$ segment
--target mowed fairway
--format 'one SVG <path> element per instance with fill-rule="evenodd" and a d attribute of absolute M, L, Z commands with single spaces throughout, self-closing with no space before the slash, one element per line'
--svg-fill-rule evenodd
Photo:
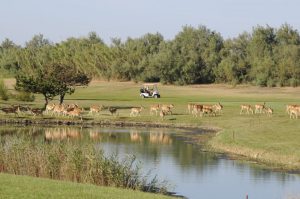
<path fill-rule="evenodd" d="M 129 190 L 117 188 L 109 187 L 101 187 L 93 185 L 76 183 L 63 181 L 54 180 L 39 178 L 24 176 L 19 176 L 8 174 L 0 174 L 0 195 L 2 199 L 9 198 L 24 198 L 28 199 L 51 198 L 61 198 L 74 198 L 72 199 L 86 198 L 117 199 L 130 199 L 134 198 L 139 199 L 153 199 L 151 198 L 163 199 L 172 198 L 163 195 L 146 193 L 139 191 Z"/>
<path fill-rule="evenodd" d="M 142 85 L 131 82 L 109 82 L 95 81 L 85 88 L 77 88 L 75 93 L 70 96 L 66 96 L 65 104 L 76 103 L 86 110 L 83 116 L 84 120 L 132 121 L 158 123 L 166 123 L 175 124 L 178 126 L 189 126 L 215 128 L 220 129 L 217 134 L 209 143 L 214 150 L 219 150 L 242 155 L 271 164 L 274 166 L 289 169 L 300 169 L 300 119 L 290 119 L 286 111 L 286 104 L 300 104 L 300 88 L 262 88 L 250 86 L 240 86 L 234 87 L 227 85 L 204 85 L 180 86 L 158 85 L 162 98 L 158 99 L 142 99 L 139 95 L 139 89 Z M 211 116 L 197 117 L 188 114 L 187 107 L 188 102 L 193 102 L 203 104 L 215 104 L 219 102 L 224 106 L 223 112 L 215 117 Z M 259 102 L 261 104 L 266 101 L 266 106 L 270 107 L 274 109 L 274 114 L 270 117 L 264 114 L 240 114 L 240 104 L 249 104 L 254 105 Z M 149 106 L 156 103 L 165 104 L 174 104 L 173 115 L 168 115 L 162 120 L 159 116 L 149 115 Z M 99 114 L 91 115 L 88 114 L 89 106 L 96 104 L 108 107 L 118 107 L 117 116 L 111 116 L 107 109 L 102 110 Z M 145 108 L 138 117 L 130 117 L 130 108 L 144 106 Z M 37 96 L 37 100 L 32 105 L 42 107 L 43 101 L 41 96 Z M 13 101 L 9 101 L 9 103 L 18 103 Z M 54 103 L 59 103 L 56 99 Z"/>

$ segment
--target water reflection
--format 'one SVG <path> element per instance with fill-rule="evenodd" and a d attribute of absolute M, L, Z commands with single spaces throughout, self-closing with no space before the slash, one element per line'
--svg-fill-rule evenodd
<path fill-rule="evenodd" d="M 97 128 L 84 128 L 68 127 L 64 128 L 50 127 L 14 127 L 0 126 L 0 138 L 2 142 L 8 137 L 13 136 L 24 137 L 32 139 L 38 142 L 90 142 L 97 147 L 101 147 L 109 154 L 116 154 L 122 157 L 128 154 L 134 154 L 143 164 L 146 170 L 155 168 L 155 172 L 162 178 L 167 178 L 171 183 L 176 185 L 175 191 L 190 198 L 199 198 L 199 196 L 206 196 L 203 198 L 245 198 L 245 194 L 248 193 L 250 198 L 283 198 L 288 195 L 293 194 L 300 194 L 300 179 L 299 175 L 294 175 L 263 169 L 255 164 L 244 163 L 240 161 L 229 160 L 216 154 L 201 152 L 198 147 L 187 143 L 174 133 L 177 130 L 163 129 L 139 129 L 135 128 L 121 129 Z"/>

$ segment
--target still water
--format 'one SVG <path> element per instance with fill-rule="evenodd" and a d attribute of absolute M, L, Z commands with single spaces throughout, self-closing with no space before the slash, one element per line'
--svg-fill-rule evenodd
<path fill-rule="evenodd" d="M 152 175 L 156 174 L 162 180 L 167 180 L 171 186 L 171 190 L 188 198 L 219 199 L 245 199 L 247 194 L 249 199 L 283 199 L 300 198 L 300 175 L 280 172 L 275 172 L 261 168 L 254 164 L 242 162 L 235 160 L 230 160 L 223 156 L 211 153 L 201 151 L 199 147 L 187 142 L 178 135 L 179 130 L 163 129 L 125 128 L 120 129 L 116 128 L 61 128 L 21 127 L 17 128 L 13 127 L 0 127 L 0 136 L 9 136 L 12 134 L 27 134 L 40 141 L 49 140 L 75 140 L 79 142 L 88 142 L 93 140 L 92 144 L 103 149 L 106 155 L 116 155 L 121 159 L 128 155 L 135 155 L 141 164 L 145 173 L 151 170 Z"/>

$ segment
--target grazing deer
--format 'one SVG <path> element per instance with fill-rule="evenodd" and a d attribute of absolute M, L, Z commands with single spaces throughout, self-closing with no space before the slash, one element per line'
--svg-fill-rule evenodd
<path fill-rule="evenodd" d="M 271 117 L 273 113 L 274 112 L 272 108 L 268 107 L 265 107 L 264 111 L 267 115 L 267 116 Z"/>
<path fill-rule="evenodd" d="M 12 113 L 14 113 L 16 116 L 18 113 L 18 108 L 16 105 L 15 107 L 11 107 L 1 108 L 0 110 L 1 110 L 5 113 L 7 114 Z"/>
<path fill-rule="evenodd" d="M 150 115 L 154 115 L 153 114 L 154 111 L 156 115 L 156 117 L 161 106 L 160 104 L 154 104 L 156 105 L 151 105 L 150 108 Z"/>
<path fill-rule="evenodd" d="M 202 115 L 203 105 L 199 104 L 194 104 L 192 111 L 193 112 L 191 112 L 194 117 L 197 117 L 198 116 L 198 112 L 202 118 Z"/>
<path fill-rule="evenodd" d="M 103 106 L 101 105 L 92 105 L 90 108 L 89 114 L 98 113 L 103 109 Z"/>
<path fill-rule="evenodd" d="M 263 113 L 263 109 L 264 110 L 266 106 L 265 107 L 266 103 L 264 101 L 264 104 L 256 104 L 255 107 L 255 114 L 259 113 L 259 114 Z"/>
<path fill-rule="evenodd" d="M 244 111 L 245 110 L 248 115 L 250 112 L 253 114 L 253 109 L 251 105 L 247 104 L 243 104 L 239 106 L 241 107 L 240 113 L 241 115 Z"/>
<path fill-rule="evenodd" d="M 67 111 L 67 115 L 69 115 L 71 117 L 80 117 L 81 121 L 82 119 L 81 113 L 84 111 L 82 107 L 82 109 L 78 108 L 74 108 L 74 109 L 68 112 Z"/>
<path fill-rule="evenodd" d="M 161 110 L 167 114 L 173 115 L 172 114 L 171 108 L 172 110 L 174 107 L 174 105 L 172 104 L 168 104 L 170 105 L 162 105 Z"/>
<path fill-rule="evenodd" d="M 216 114 L 213 108 L 209 107 L 205 107 L 203 106 L 202 112 L 203 114 L 207 114 L 216 116 Z"/>
<path fill-rule="evenodd" d="M 31 113 L 31 111 L 29 110 L 31 110 L 29 106 L 19 106 L 21 105 L 17 106 L 17 114 L 27 113 Z"/>
<path fill-rule="evenodd" d="M 161 110 L 159 114 L 162 120 L 164 120 L 164 118 L 168 113 L 163 110 Z"/>
<path fill-rule="evenodd" d="M 117 108 L 113 107 L 109 107 L 108 109 L 112 116 L 113 115 L 115 114 L 116 116 L 117 112 Z"/>
<path fill-rule="evenodd" d="M 37 108 L 33 108 L 28 110 L 34 115 L 34 117 L 38 115 L 43 115 L 43 109 Z"/>
<path fill-rule="evenodd" d="M 142 106 L 138 108 L 131 108 L 130 118 L 132 116 L 137 117 L 135 116 L 140 116 L 140 114 L 144 107 Z"/>

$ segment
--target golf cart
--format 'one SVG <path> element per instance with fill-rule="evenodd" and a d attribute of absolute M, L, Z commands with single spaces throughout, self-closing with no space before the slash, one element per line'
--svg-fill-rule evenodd
<path fill-rule="evenodd" d="M 140 90 L 140 96 L 144 98 L 160 98 L 160 96 L 159 92 L 157 88 L 157 84 L 144 84 Z"/>

